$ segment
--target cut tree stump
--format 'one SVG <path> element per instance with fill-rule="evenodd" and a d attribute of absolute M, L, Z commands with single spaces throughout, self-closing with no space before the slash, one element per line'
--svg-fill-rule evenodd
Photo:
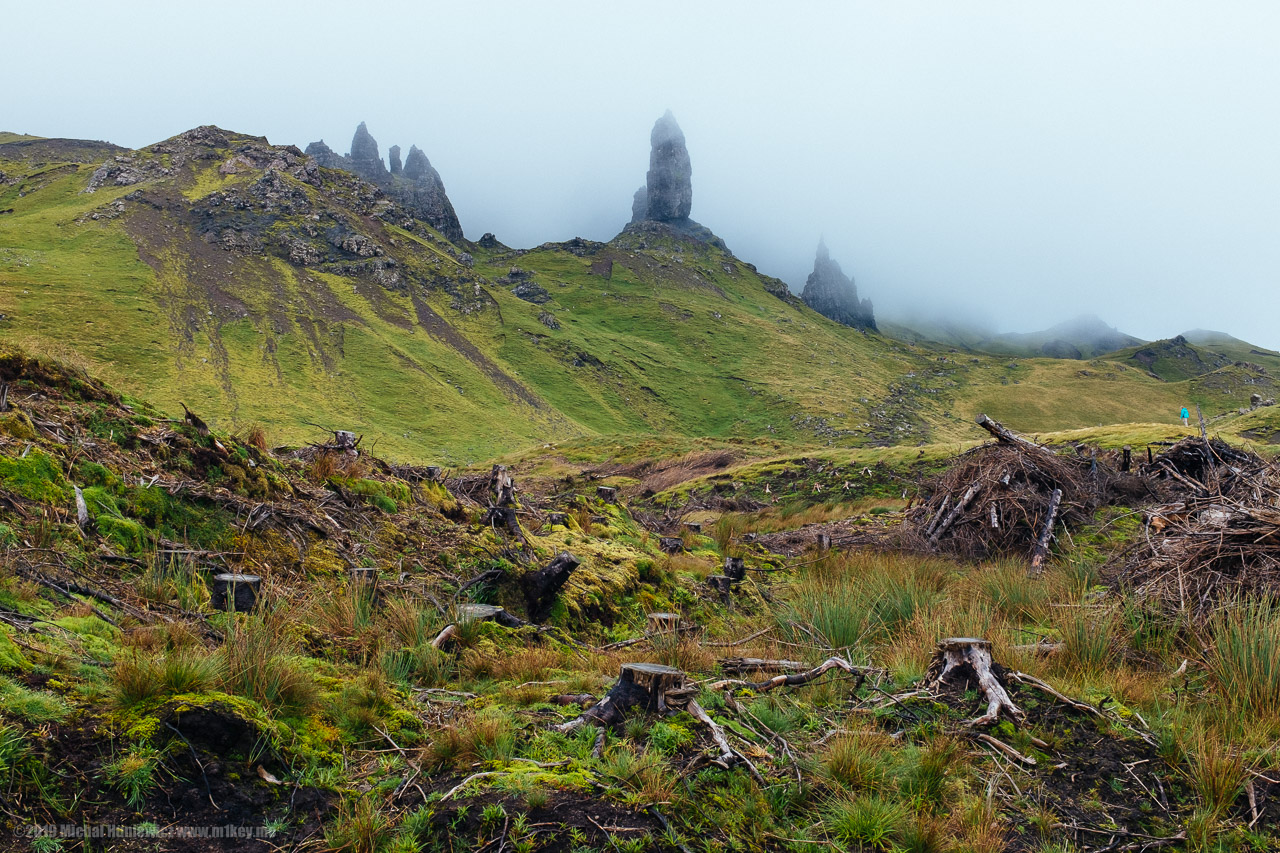
<path fill-rule="evenodd" d="M 603 486 L 597 486 L 596 492 L 598 498 L 607 503 L 616 503 L 617 499 L 617 489 L 613 487 Z"/>
<path fill-rule="evenodd" d="M 677 613 L 661 612 L 647 613 L 645 633 L 649 635 L 670 634 L 677 634 L 681 629 L 681 616 Z"/>
<path fill-rule="evenodd" d="M 981 690 L 988 702 L 987 712 L 968 722 L 969 726 L 987 725 L 998 721 L 1002 712 L 1015 719 L 1020 719 L 1025 715 L 1015 704 L 994 672 L 990 641 L 979 638 L 956 637 L 939 640 L 925 679 L 925 686 L 934 689 L 944 684 L 966 686 L 973 683 Z"/>
<path fill-rule="evenodd" d="M 439 466 L 426 466 L 425 471 L 427 480 L 435 482 L 441 480 L 442 468 Z"/>
<path fill-rule="evenodd" d="M 618 680 L 603 698 L 577 718 L 555 727 L 559 732 L 570 732 L 588 723 L 609 728 L 616 728 L 623 722 L 631 710 L 638 707 L 649 712 L 667 713 L 668 707 L 668 693 L 685 687 L 685 674 L 679 669 L 651 663 L 628 663 L 621 665 Z"/>
<path fill-rule="evenodd" d="M 379 577 L 377 568 L 357 567 L 350 569 L 350 576 L 353 587 L 363 590 L 370 591 L 375 591 L 378 585 Z"/>
<path fill-rule="evenodd" d="M 530 619 L 536 622 L 544 621 L 550 613 L 556 596 L 568 580 L 573 571 L 580 565 L 580 560 L 568 552 L 559 552 L 546 567 L 525 575 L 521 580 Z"/>
<path fill-rule="evenodd" d="M 693 522 L 685 522 L 683 525 L 686 530 L 696 534 L 701 534 L 702 530 L 702 526 L 701 523 Z"/>
<path fill-rule="evenodd" d="M 568 523 L 568 514 L 561 512 L 552 512 L 547 515 L 546 522 L 549 526 L 554 526 L 558 525 L 567 527 Z"/>
<path fill-rule="evenodd" d="M 659 538 L 660 549 L 665 553 L 672 554 L 681 553 L 684 549 L 684 543 L 682 539 L 678 537 L 664 537 Z"/>
<path fill-rule="evenodd" d="M 735 582 L 734 579 L 724 575 L 711 575 L 707 577 L 707 584 L 714 590 L 721 593 L 727 598 L 732 591 L 732 587 Z"/>
<path fill-rule="evenodd" d="M 255 575 L 222 573 L 214 575 L 211 604 L 216 609 L 225 611 L 250 612 L 255 608 L 259 595 L 261 577 Z"/>
<path fill-rule="evenodd" d="M 487 509 L 482 521 L 484 525 L 496 528 L 504 528 L 513 535 L 519 536 L 521 532 L 516 510 L 512 507 L 494 506 Z"/>
<path fill-rule="evenodd" d="M 817 549 L 821 554 L 831 550 L 832 543 L 831 536 L 825 533 L 820 533 L 816 539 Z"/>
<path fill-rule="evenodd" d="M 725 557 L 723 567 L 724 575 L 735 581 L 741 581 L 745 579 L 745 562 L 743 558 L 739 557 Z"/>
<path fill-rule="evenodd" d="M 458 625 L 473 622 L 492 621 L 504 627 L 515 628 L 528 624 L 523 620 L 506 611 L 503 607 L 477 603 L 464 603 L 458 605 L 455 612 L 455 622 L 449 624 L 435 637 L 431 644 L 433 648 L 442 649 L 451 643 L 458 631 Z"/>

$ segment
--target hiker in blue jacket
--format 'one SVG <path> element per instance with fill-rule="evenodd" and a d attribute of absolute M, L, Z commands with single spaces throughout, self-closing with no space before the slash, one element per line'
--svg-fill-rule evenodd
<path fill-rule="evenodd" d="M 1180 416 L 1182 420 L 1184 426 L 1189 426 L 1189 413 L 1188 409 L 1184 405 L 1181 409 Z"/>

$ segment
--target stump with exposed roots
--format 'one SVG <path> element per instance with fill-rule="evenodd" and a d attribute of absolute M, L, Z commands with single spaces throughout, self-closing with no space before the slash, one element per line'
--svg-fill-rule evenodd
<path fill-rule="evenodd" d="M 994 670 L 998 666 L 992 658 L 990 641 L 984 639 L 959 637 L 940 640 L 936 649 L 925 679 L 926 686 L 932 689 L 942 686 L 975 686 L 986 696 L 988 707 L 985 713 L 968 722 L 969 726 L 987 725 L 996 722 L 1002 713 L 1019 720 L 1025 715 L 1014 703 Z"/>

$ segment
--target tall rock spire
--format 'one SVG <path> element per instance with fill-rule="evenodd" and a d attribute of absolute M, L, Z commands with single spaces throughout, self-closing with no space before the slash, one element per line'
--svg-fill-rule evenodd
<path fill-rule="evenodd" d="M 374 183 L 378 183 L 380 179 L 388 174 L 380 155 L 377 142 L 368 131 L 365 123 L 361 122 L 358 126 L 352 140 L 350 154 L 352 169 L 356 174 Z"/>
<path fill-rule="evenodd" d="M 667 222 L 688 219 L 692 206 L 691 163 L 683 134 L 670 109 L 655 124 L 651 133 L 650 166 L 646 176 L 647 206 L 646 218 L 655 221 Z"/>
<path fill-rule="evenodd" d="M 872 302 L 868 299 L 859 299 L 856 286 L 852 278 L 845 276 L 838 262 L 831 258 L 824 240 L 820 239 L 816 253 L 813 272 L 808 276 L 801 298 L 813 310 L 835 321 L 851 327 L 876 330 Z"/>

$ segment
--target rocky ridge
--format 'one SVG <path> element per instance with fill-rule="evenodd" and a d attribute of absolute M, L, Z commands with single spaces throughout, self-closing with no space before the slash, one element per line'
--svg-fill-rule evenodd
<path fill-rule="evenodd" d="M 365 122 L 360 122 L 353 137 L 349 155 L 339 155 L 322 140 L 308 144 L 304 152 L 322 167 L 347 171 L 380 188 L 414 217 L 425 221 L 450 241 L 458 242 L 464 239 L 462 229 L 439 174 L 422 150 L 411 144 L 407 157 L 401 164 L 399 145 L 390 149 L 390 168 L 383 162 L 377 142 L 368 130 Z"/>

